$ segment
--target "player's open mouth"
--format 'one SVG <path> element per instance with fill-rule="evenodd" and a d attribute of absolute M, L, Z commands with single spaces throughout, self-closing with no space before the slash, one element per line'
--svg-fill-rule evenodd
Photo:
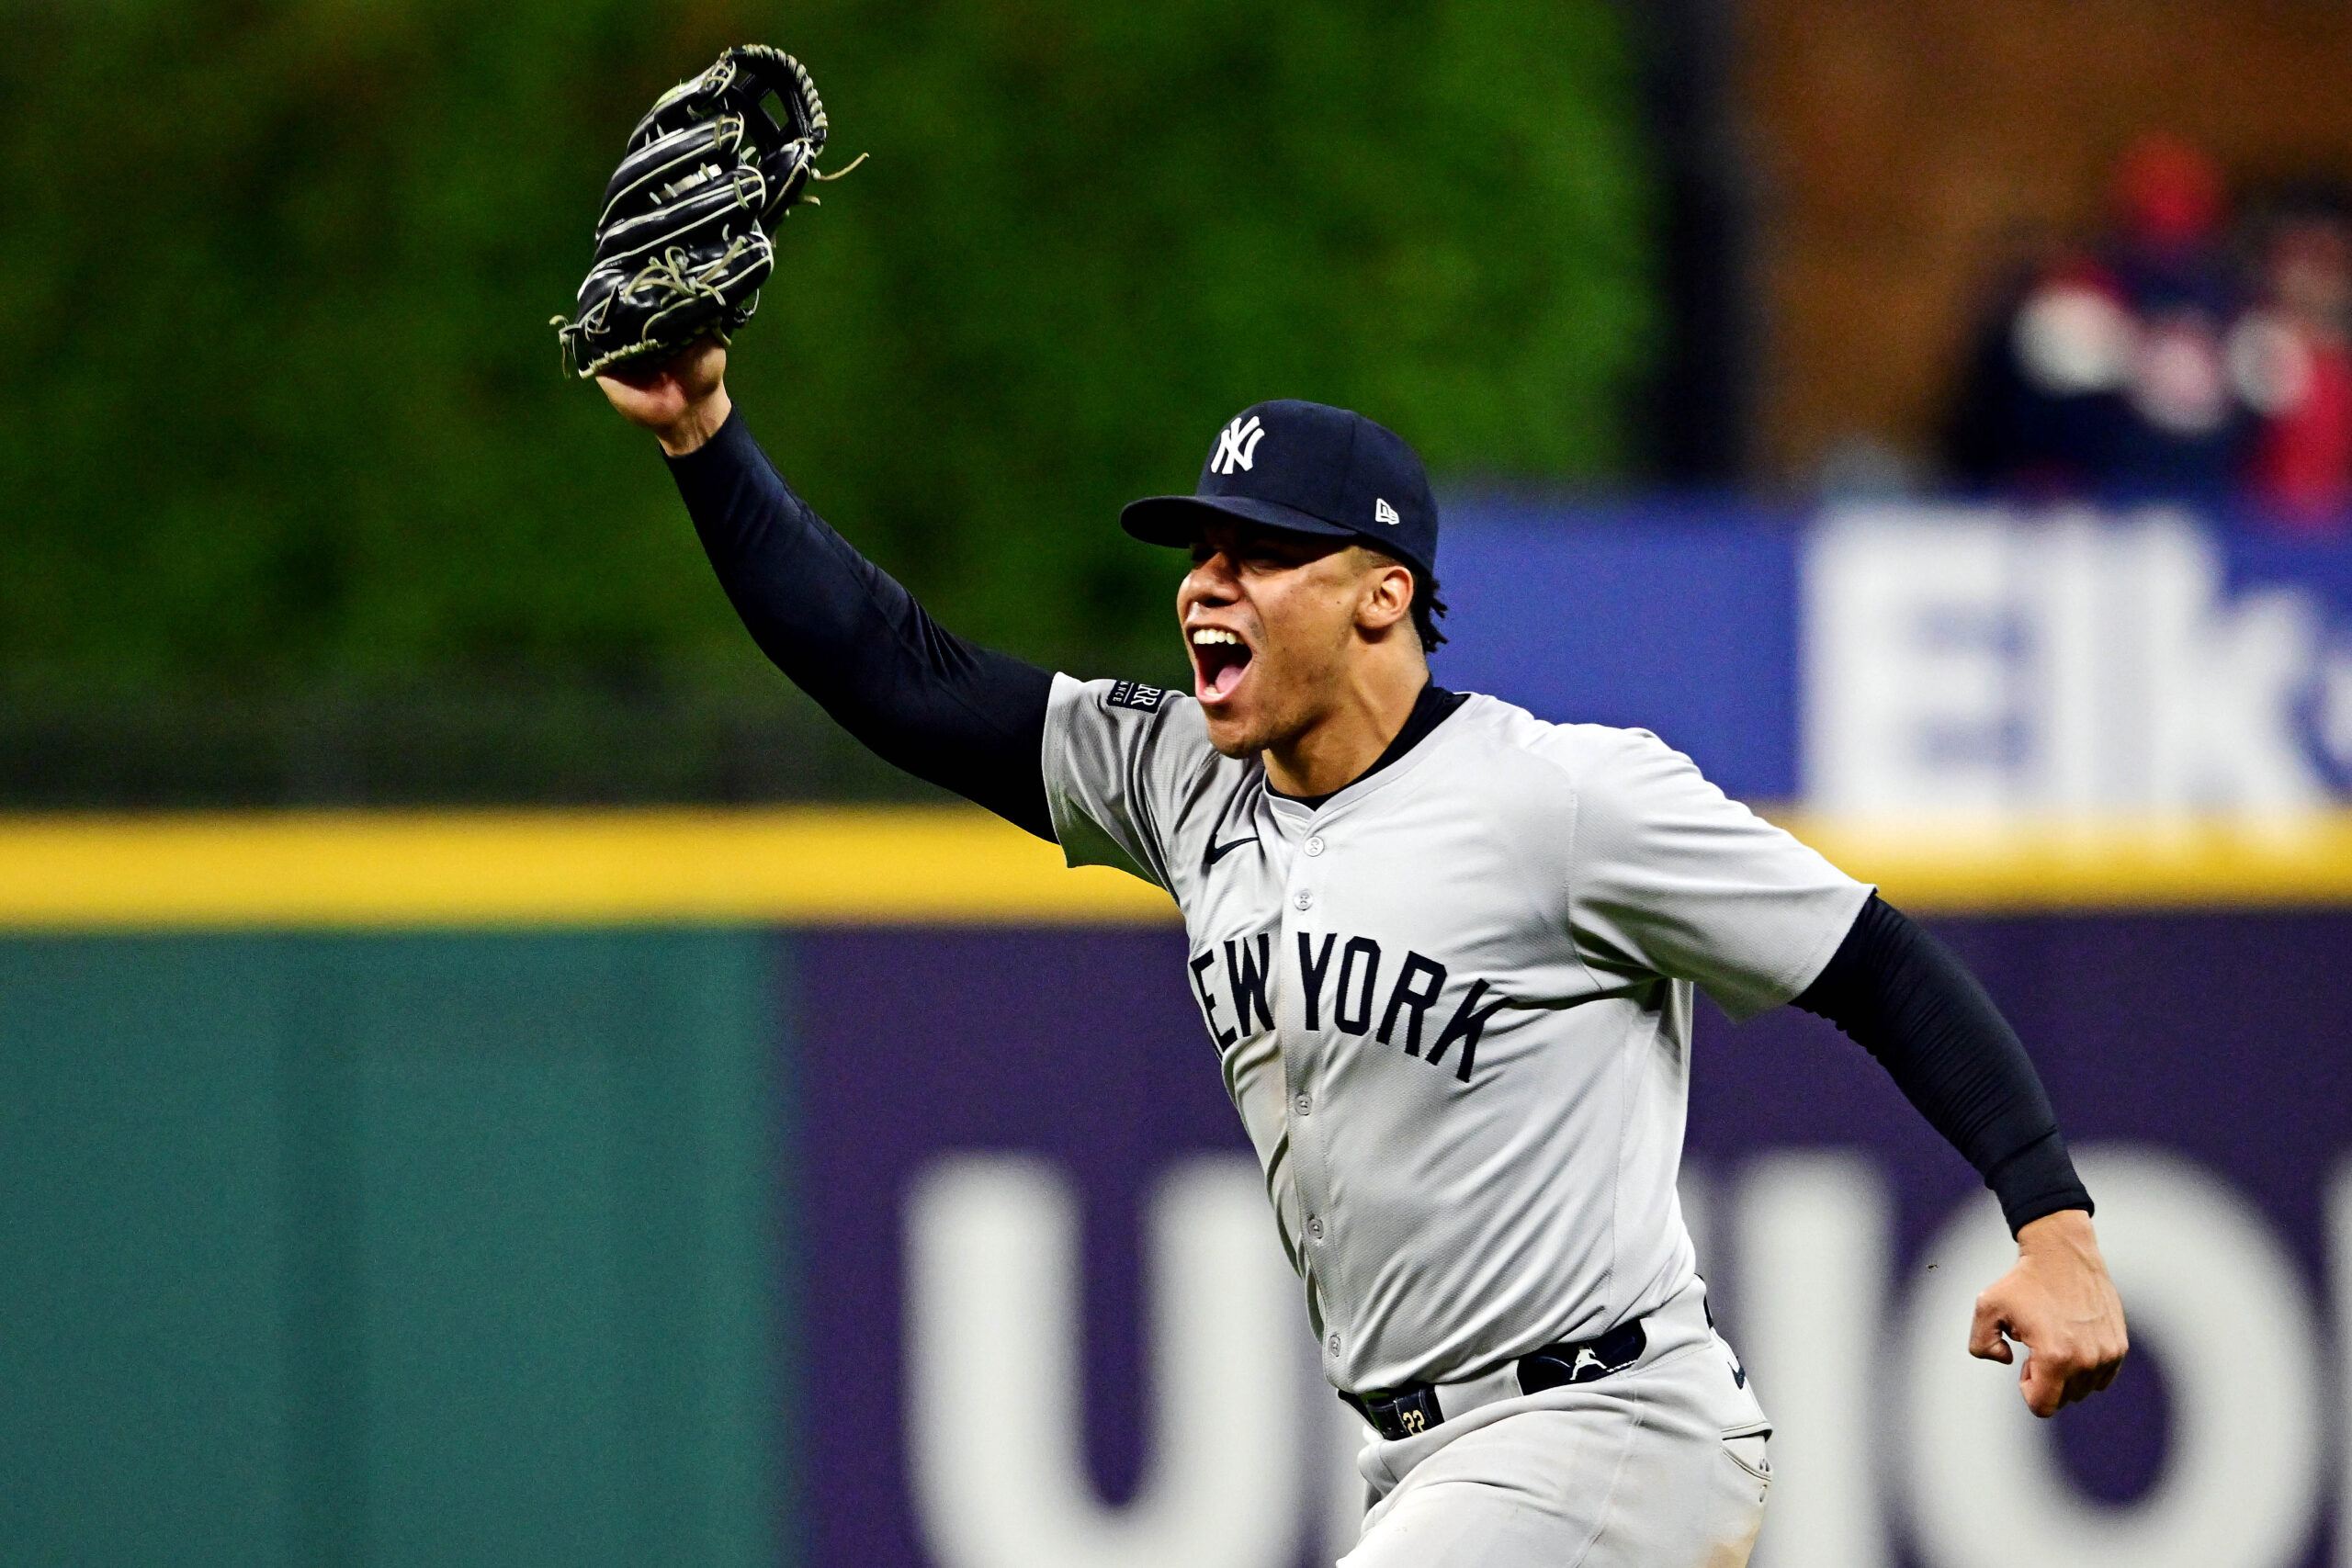
<path fill-rule="evenodd" d="M 1196 669 L 1197 694 L 1204 702 L 1220 701 L 1230 694 L 1241 680 L 1253 657 L 1249 647 L 1235 632 L 1215 627 L 1195 627 L 1190 631 L 1188 640 Z"/>

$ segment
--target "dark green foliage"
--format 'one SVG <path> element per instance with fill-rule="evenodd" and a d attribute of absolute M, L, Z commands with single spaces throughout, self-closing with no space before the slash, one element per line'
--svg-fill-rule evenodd
<path fill-rule="evenodd" d="M 118 1 L 8 6 L 0 78 L 0 657 L 20 681 L 45 671 L 176 687 L 450 679 L 494 669 L 686 672 L 746 657 L 650 446 L 560 372 L 548 315 L 570 305 L 597 194 L 627 130 L 655 94 L 737 39 L 779 42 L 808 62 L 832 112 L 834 166 L 865 151 L 873 162 L 785 224 L 776 281 L 739 344 L 731 379 L 753 425 L 817 506 L 963 628 L 1042 657 L 1093 665 L 1159 640 L 1174 562 L 1115 532 L 1114 508 L 1136 493 L 1190 487 L 1216 424 L 1247 401 L 1289 394 L 1357 405 L 1415 440 L 1441 475 L 1604 476 L 1619 457 L 1618 390 L 1642 368 L 1653 310 L 1627 62 L 1608 0 L 1425 0 L 1420 4 L 1061 3 L 650 6 L 611 0 Z"/>

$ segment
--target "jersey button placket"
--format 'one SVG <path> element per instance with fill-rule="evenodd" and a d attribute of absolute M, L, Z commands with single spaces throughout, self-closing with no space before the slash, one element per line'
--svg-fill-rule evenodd
<path fill-rule="evenodd" d="M 1285 1050 L 1285 1067 L 1292 1091 L 1288 1106 L 1295 1178 L 1306 1242 L 1322 1255 L 1332 1229 L 1328 1211 L 1329 1190 L 1323 1158 L 1322 1113 L 1328 1110 L 1328 1097 L 1317 1081 L 1328 1044 L 1319 1029 L 1315 1037 L 1298 1035 L 1296 1051 Z M 1293 884 L 1287 896 L 1281 941 L 1294 950 L 1319 901 L 1317 888 Z M 1328 1354 L 1336 1359 L 1340 1355 L 1348 1308 L 1343 1300 L 1325 1293 Z M 1291 866 L 1292 874 L 1303 876 L 1312 863 L 1319 870 L 1331 846 L 1319 832 L 1297 841 L 1300 856 Z M 1319 1263 L 1315 1269 L 1326 1293 L 1336 1284 Z"/>
<path fill-rule="evenodd" d="M 1307 1235 L 1312 1242 L 1319 1244 L 1325 1240 L 1327 1224 L 1320 1214 L 1309 1214 L 1306 1223 Z M 1311 1115 L 1313 1103 L 1311 1095 L 1304 1090 L 1295 1096 L 1294 1109 L 1297 1117 L 1303 1120 Z"/>

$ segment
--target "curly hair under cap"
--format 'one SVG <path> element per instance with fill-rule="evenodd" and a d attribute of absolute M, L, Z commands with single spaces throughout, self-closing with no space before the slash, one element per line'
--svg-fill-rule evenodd
<path fill-rule="evenodd" d="M 1447 615 L 1447 607 L 1441 595 L 1440 584 L 1433 573 L 1427 573 L 1419 567 L 1371 545 L 1359 543 L 1357 547 L 1376 558 L 1405 569 L 1413 579 L 1414 590 L 1410 606 L 1410 615 L 1424 652 L 1432 653 L 1448 639 L 1436 622 Z"/>
<path fill-rule="evenodd" d="M 1449 639 L 1435 623 L 1447 615 L 1447 606 L 1440 595 L 1440 586 L 1433 574 L 1425 579 L 1418 570 L 1408 568 L 1415 573 L 1415 593 L 1411 607 L 1412 617 L 1425 653 L 1431 653 Z"/>

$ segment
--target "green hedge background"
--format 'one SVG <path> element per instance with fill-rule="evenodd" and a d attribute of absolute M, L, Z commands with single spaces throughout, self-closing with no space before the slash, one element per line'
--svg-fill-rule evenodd
<path fill-rule="evenodd" d="M 1442 477 L 1545 481 L 1605 479 L 1622 466 L 1624 394 L 1645 368 L 1657 311 L 1634 67 L 1610 1 L 1239 4 L 1237 0 L 663 6 L 602 0 L 122 0 L 99 7 L 6 1 L 0 91 L 0 659 L 13 703 L 48 716 L 271 694 L 586 681 L 775 695 L 711 581 L 652 447 L 561 373 L 548 315 L 570 306 L 594 200 L 627 130 L 652 96 L 739 39 L 780 42 L 810 64 L 836 126 L 831 164 L 873 160 L 785 226 L 778 275 L 734 360 L 739 402 L 804 494 L 958 628 L 1057 664 L 1166 673 L 1180 659 L 1163 629 L 1173 562 L 1115 531 L 1115 507 L 1137 494 L 1190 485 L 1217 424 L 1249 400 L 1289 394 L 1354 405 L 1406 433 Z"/>

